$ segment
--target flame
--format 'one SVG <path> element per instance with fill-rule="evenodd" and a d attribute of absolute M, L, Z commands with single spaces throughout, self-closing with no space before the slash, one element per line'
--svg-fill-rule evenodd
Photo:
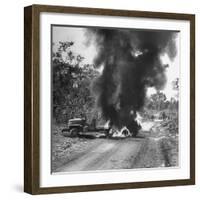
<path fill-rule="evenodd" d="M 142 123 L 142 117 L 137 111 L 136 118 L 135 120 L 141 125 Z"/>
<path fill-rule="evenodd" d="M 125 125 L 121 130 L 114 129 L 116 130 L 112 129 L 113 132 L 112 137 L 130 137 L 131 135 L 130 131 L 129 130 Z"/>
<path fill-rule="evenodd" d="M 120 129 L 117 128 L 113 126 L 112 127 L 109 131 L 110 136 L 114 137 L 118 137 L 123 138 L 132 136 L 132 134 L 129 129 L 125 126 Z M 137 113 L 131 110 L 130 114 L 133 115 L 135 115 L 135 119 L 138 123 L 138 124 L 142 125 L 143 121 L 142 123 L 142 117 L 137 111 Z M 109 120 L 104 124 L 104 128 L 106 129 L 110 128 L 110 120 Z"/>
<path fill-rule="evenodd" d="M 104 128 L 107 129 L 109 128 L 110 124 L 110 120 L 109 120 L 104 124 Z"/>

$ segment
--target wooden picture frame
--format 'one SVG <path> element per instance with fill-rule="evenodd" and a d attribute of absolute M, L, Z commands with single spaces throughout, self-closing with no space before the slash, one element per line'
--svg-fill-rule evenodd
<path fill-rule="evenodd" d="M 189 185 L 195 184 L 195 16 L 191 14 L 165 13 L 159 12 L 136 11 L 118 10 L 91 8 L 67 7 L 60 6 L 38 5 L 33 5 L 31 6 L 25 7 L 24 12 L 24 191 L 31 194 L 63 193 L 70 192 L 99 191 L 98 190 L 126 189 L 137 188 L 159 187 L 166 186 Z M 40 14 L 44 12 L 46 13 L 73 14 L 96 16 L 102 16 L 143 18 L 187 21 L 190 25 L 190 44 L 189 48 L 190 56 L 190 121 L 190 153 L 189 151 L 190 158 L 189 162 L 190 172 L 188 179 L 152 181 L 132 182 L 102 184 L 80 185 L 75 186 L 69 185 L 65 186 L 45 187 L 40 186 L 40 128 L 41 124 L 40 119 L 40 111 L 41 107 L 40 102 L 40 37 Z"/>

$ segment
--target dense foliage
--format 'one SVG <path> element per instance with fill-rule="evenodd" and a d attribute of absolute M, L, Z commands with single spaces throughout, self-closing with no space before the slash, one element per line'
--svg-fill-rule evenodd
<path fill-rule="evenodd" d="M 167 100 L 166 96 L 163 92 L 157 91 L 157 93 L 153 94 L 148 98 L 146 100 L 146 107 L 147 109 L 161 111 L 167 109 L 171 110 L 178 109 L 178 101 L 177 99 L 172 97 L 170 100 Z"/>
<path fill-rule="evenodd" d="M 59 42 L 58 48 L 52 52 L 52 62 L 53 70 L 52 77 L 53 81 L 52 88 L 53 92 L 52 96 L 53 105 L 52 103 L 53 109 L 53 118 L 55 122 L 60 123 L 67 122 L 69 118 L 80 117 L 86 117 L 91 116 L 91 112 L 93 112 L 92 108 L 94 107 L 94 98 L 91 94 L 90 89 L 91 91 L 91 82 L 99 73 L 94 69 L 93 65 L 83 64 L 84 58 L 80 55 L 76 55 L 71 51 L 71 47 L 75 44 L 72 42 Z"/>

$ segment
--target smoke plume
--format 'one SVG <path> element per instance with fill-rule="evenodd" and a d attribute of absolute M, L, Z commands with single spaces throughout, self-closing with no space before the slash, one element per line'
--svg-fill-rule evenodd
<path fill-rule="evenodd" d="M 118 29 L 103 29 L 97 28 L 92 29 L 90 27 L 87 31 L 88 38 L 96 45 L 98 52 L 94 60 L 94 63 L 97 68 L 104 67 L 101 76 L 97 78 L 94 84 L 93 89 L 97 97 L 97 105 L 102 109 L 103 116 L 106 120 L 110 120 L 111 124 L 119 129 L 125 126 L 133 133 L 138 132 L 138 125 L 135 120 L 137 111 L 138 111 L 143 107 L 147 89 L 149 87 L 153 87 L 158 90 L 163 89 L 167 80 L 166 75 L 166 67 L 168 66 L 163 64 L 160 58 L 162 54 L 167 54 L 172 61 L 176 55 L 176 45 L 175 43 L 176 33 L 171 31 L 136 30 Z"/>

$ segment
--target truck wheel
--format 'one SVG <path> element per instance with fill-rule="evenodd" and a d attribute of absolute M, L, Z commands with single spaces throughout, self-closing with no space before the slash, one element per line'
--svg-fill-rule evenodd
<path fill-rule="evenodd" d="M 65 137 L 69 136 L 69 130 L 67 129 L 63 129 L 62 131 L 62 135 Z"/>
<path fill-rule="evenodd" d="M 70 136 L 73 137 L 74 137 L 78 136 L 78 132 L 79 132 L 77 128 L 72 128 L 70 131 Z"/>

